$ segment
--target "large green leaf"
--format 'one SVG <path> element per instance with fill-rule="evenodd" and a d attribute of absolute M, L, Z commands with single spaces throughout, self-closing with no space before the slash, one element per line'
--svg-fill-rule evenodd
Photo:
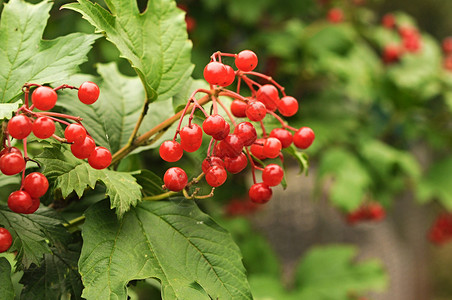
<path fill-rule="evenodd" d="M 452 158 L 450 157 L 438 161 L 431 166 L 422 180 L 419 180 L 417 188 L 417 197 L 420 202 L 424 203 L 436 199 L 440 201 L 448 210 L 452 210 L 452 186 L 450 183 L 450 174 L 452 174 Z"/>
<path fill-rule="evenodd" d="M 19 107 L 22 103 L 22 101 L 20 100 L 13 103 L 0 103 L 0 120 L 12 118 L 13 114 Z"/>
<path fill-rule="evenodd" d="M 141 187 L 137 184 L 136 180 L 131 173 L 118 172 L 106 169 L 100 170 L 93 169 L 90 165 L 83 160 L 76 159 L 66 147 L 54 147 L 50 148 L 45 148 L 41 154 L 35 157 L 44 167 L 43 175 L 46 175 L 50 182 L 54 182 L 54 188 L 61 190 L 62 196 L 65 198 L 74 191 L 78 197 L 82 197 L 85 189 L 89 187 L 93 189 L 98 181 L 102 182 L 106 187 L 106 196 L 110 197 L 111 208 L 116 208 L 117 215 L 120 217 L 133 206 L 135 206 L 141 199 Z"/>
<path fill-rule="evenodd" d="M 46 1 L 33 5 L 21 0 L 12 0 L 5 4 L 0 21 L 0 49 L 2 53 L 0 57 L 0 103 L 10 102 L 21 93 L 22 85 L 27 82 L 48 83 L 65 78 L 77 70 L 77 66 L 86 60 L 86 55 L 90 49 L 91 45 L 98 36 L 79 33 L 72 34 L 52 40 L 41 40 L 53 2 Z"/>
<path fill-rule="evenodd" d="M 201 212 L 193 202 L 177 201 L 157 201 L 155 202 L 143 202 L 126 214 L 123 219 L 118 220 L 110 209 L 107 202 L 101 202 L 96 204 L 86 212 L 86 220 L 82 232 L 84 242 L 79 263 L 79 268 L 85 288 L 82 296 L 88 299 L 127 299 L 126 286 L 130 280 L 154 277 L 162 283 L 162 295 L 164 299 L 252 299 L 238 248 L 233 242 L 229 234 L 215 223 L 210 217 Z"/>
<path fill-rule="evenodd" d="M 0 257 L 0 283 L 1 281 L 0 288 L 0 299 L 7 300 L 13 300 L 15 295 L 14 294 L 14 290 L 11 278 L 11 266 L 9 262 L 6 258 L 2 257 Z"/>
<path fill-rule="evenodd" d="M 167 99 L 176 94 L 189 77 L 193 68 L 190 61 L 191 42 L 187 39 L 186 27 L 184 19 L 184 13 L 176 7 L 175 1 L 167 0 L 153 0 L 148 2 L 146 10 L 141 14 L 135 1 L 110 0 L 106 1 L 109 11 L 87 0 L 79 0 L 78 2 L 63 6 L 80 13 L 100 32 L 119 49 L 121 56 L 128 59 L 142 81 L 145 88 L 147 97 L 149 102 L 156 101 L 157 95 L 161 99 Z"/>
<path fill-rule="evenodd" d="M 9 251 L 18 251 L 17 260 L 21 262 L 26 269 L 33 263 L 40 265 L 43 255 L 47 253 L 52 253 L 50 248 L 49 243 L 59 248 L 63 247 L 67 242 L 69 237 L 67 232 L 63 226 L 63 220 L 57 216 L 54 210 L 49 209 L 42 207 L 34 213 L 29 215 L 23 214 L 18 214 L 11 211 L 7 206 L 0 204 L 0 224 L 9 230 L 13 238 L 13 243 Z"/>

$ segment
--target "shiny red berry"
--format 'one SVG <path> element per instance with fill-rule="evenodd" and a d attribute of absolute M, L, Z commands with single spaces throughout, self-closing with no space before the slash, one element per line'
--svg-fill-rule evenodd
<path fill-rule="evenodd" d="M 86 130 L 83 126 L 75 123 L 68 125 L 65 130 L 64 135 L 68 143 L 83 143 L 87 135 Z"/>
<path fill-rule="evenodd" d="M 402 54 L 402 50 L 400 46 L 395 44 L 389 44 L 385 46 L 383 50 L 383 62 L 387 64 L 390 64 L 398 61 L 400 58 Z"/>
<path fill-rule="evenodd" d="M 246 117 L 246 112 L 247 103 L 243 101 L 239 100 L 233 100 L 233 101 L 230 108 L 231 110 L 231 112 L 235 117 L 240 118 Z"/>
<path fill-rule="evenodd" d="M 257 158 L 261 160 L 267 158 L 264 154 L 263 150 L 263 146 L 265 141 L 265 139 L 258 139 L 251 145 L 250 149 L 251 153 Z"/>
<path fill-rule="evenodd" d="M 270 136 L 276 138 L 281 142 L 282 148 L 286 148 L 290 146 L 291 145 L 293 141 L 293 137 L 292 133 L 285 129 L 281 128 L 276 128 L 271 131 Z"/>
<path fill-rule="evenodd" d="M 308 127 L 302 127 L 294 134 L 293 138 L 293 142 L 296 147 L 302 149 L 307 149 L 313 142 L 315 138 L 315 135 L 312 129 Z"/>
<path fill-rule="evenodd" d="M 281 183 L 282 180 L 284 176 L 284 172 L 282 168 L 278 165 L 274 164 L 268 164 L 264 169 L 262 173 L 262 178 L 263 182 L 269 186 L 276 186 Z"/>
<path fill-rule="evenodd" d="M 24 212 L 22 213 L 25 214 L 33 214 L 37 209 L 38 211 L 38 209 L 40 205 L 40 199 L 38 198 L 32 198 L 32 203 L 31 207 Z"/>
<path fill-rule="evenodd" d="M 39 117 L 33 122 L 32 129 L 34 135 L 38 138 L 42 139 L 46 139 L 50 137 L 54 134 L 55 130 L 55 125 L 54 121 L 47 117 Z"/>
<path fill-rule="evenodd" d="M 97 169 L 103 169 L 107 168 L 110 164 L 112 160 L 112 156 L 110 151 L 107 149 L 103 147 L 97 146 L 92 152 L 88 158 L 88 162 L 92 168 Z"/>
<path fill-rule="evenodd" d="M 191 124 L 191 126 L 184 126 L 180 131 L 180 143 L 183 149 L 184 150 L 188 152 L 193 152 L 197 151 L 200 147 L 202 143 L 202 134 L 203 134 L 202 130 L 200 126 L 196 124 Z"/>
<path fill-rule="evenodd" d="M 235 72 L 232 67 L 231 67 L 228 65 L 224 65 L 224 66 L 226 70 L 225 77 L 224 75 L 223 81 L 220 85 L 224 87 L 231 85 L 234 81 L 235 77 Z"/>
<path fill-rule="evenodd" d="M 452 53 L 452 37 L 448 37 L 444 39 L 442 43 L 442 48 L 445 53 L 448 54 Z"/>
<path fill-rule="evenodd" d="M 333 8 L 328 11 L 328 18 L 329 22 L 334 23 L 340 23 L 342 22 L 344 17 L 343 12 L 341 9 L 337 8 Z"/>
<path fill-rule="evenodd" d="M 85 81 L 87 82 L 82 83 L 79 88 L 78 91 L 78 97 L 81 102 L 85 104 L 92 104 L 97 101 L 98 98 L 100 93 L 99 87 L 94 83 L 89 81 Z"/>
<path fill-rule="evenodd" d="M 175 162 L 179 160 L 183 155 L 183 150 L 182 146 L 178 142 L 170 140 L 163 142 L 160 147 L 159 150 L 160 157 L 164 160 L 168 162 Z"/>
<path fill-rule="evenodd" d="M 35 107 L 40 110 L 48 110 L 52 109 L 55 105 L 58 97 L 56 92 L 51 88 L 46 86 L 40 86 L 33 91 L 32 96 L 32 101 Z"/>
<path fill-rule="evenodd" d="M 25 178 L 22 184 L 23 185 L 23 189 L 33 198 L 38 198 L 42 196 L 47 192 L 49 185 L 47 178 L 42 173 L 38 172 L 35 172 L 28 174 Z"/>
<path fill-rule="evenodd" d="M 223 131 L 217 133 L 211 136 L 216 140 L 219 141 L 225 139 L 228 135 L 230 132 L 230 127 L 229 123 L 226 122 Z"/>
<path fill-rule="evenodd" d="M 273 111 L 275 111 L 278 105 L 279 101 L 279 95 L 278 91 L 276 87 L 270 84 L 266 84 L 262 86 L 261 86 L 257 92 L 256 95 L 256 99 L 264 104 L 267 109 Z"/>
<path fill-rule="evenodd" d="M 203 73 L 205 80 L 210 84 L 215 85 L 219 85 L 225 82 L 225 78 L 227 77 L 228 73 L 227 69 L 225 68 L 224 64 L 217 62 L 211 62 L 206 65 L 206 66 Z"/>
<path fill-rule="evenodd" d="M 0 227 L 0 253 L 2 253 L 8 250 L 12 244 L 12 237 L 9 231 L 5 228 Z"/>
<path fill-rule="evenodd" d="M 256 101 L 250 101 L 248 104 L 245 112 L 249 120 L 258 122 L 264 119 L 266 115 L 267 110 L 265 106 L 262 102 Z"/>
<path fill-rule="evenodd" d="M 382 23 L 383 27 L 385 27 L 389 29 L 391 29 L 395 27 L 396 21 L 395 16 L 393 14 L 387 13 L 389 14 L 385 14 L 382 19 Z"/>
<path fill-rule="evenodd" d="M 25 213 L 32 205 L 33 204 L 32 199 L 28 193 L 24 191 L 15 191 L 10 194 L 8 198 L 8 206 L 13 212 L 20 213 Z"/>
<path fill-rule="evenodd" d="M 32 123 L 29 117 L 25 116 L 25 115 L 20 114 L 15 116 L 10 120 L 9 121 L 7 127 L 8 133 L 14 138 L 19 139 L 23 139 L 25 138 L 31 133 L 32 129 Z"/>
<path fill-rule="evenodd" d="M 257 133 L 255 127 L 249 122 L 241 122 L 235 127 L 234 132 L 242 141 L 244 145 L 244 146 L 248 146 L 252 145 L 257 138 Z"/>
<path fill-rule="evenodd" d="M 23 171 L 25 167 L 25 161 L 22 155 L 18 153 L 14 152 L 9 152 L 11 153 L 7 153 L 0 157 L 0 169 L 3 174 L 8 175 L 14 175 L 19 173 Z"/>
<path fill-rule="evenodd" d="M 202 161 L 202 171 L 205 173 L 207 173 L 207 171 L 210 167 L 215 166 L 215 165 L 224 167 L 225 165 L 224 161 L 220 158 L 216 156 L 210 156 L 212 157 L 208 157 Z"/>
<path fill-rule="evenodd" d="M 229 124 L 228 124 L 222 116 L 218 114 L 214 114 L 207 117 L 204 121 L 202 125 L 202 127 L 205 133 L 215 138 L 223 137 L 225 132 L 226 132 Z"/>
<path fill-rule="evenodd" d="M 217 165 L 210 167 L 205 174 L 206 181 L 210 186 L 215 187 L 221 186 L 226 180 L 227 178 L 227 174 L 226 170 L 222 167 Z"/>
<path fill-rule="evenodd" d="M 96 147 L 95 142 L 92 137 L 91 137 L 87 135 L 83 143 L 75 143 L 71 145 L 71 151 L 74 156 L 80 159 L 84 159 L 88 158 L 95 148 Z"/>
<path fill-rule="evenodd" d="M 0 152 L 0 157 L 4 155 L 4 154 L 11 153 L 16 153 L 22 156 L 22 154 L 20 150 L 18 148 L 14 147 L 7 147 L 3 149 Z"/>
<path fill-rule="evenodd" d="M 288 117 L 292 116 L 296 114 L 298 110 L 298 102 L 294 97 L 288 96 L 284 96 L 286 97 L 281 98 L 279 102 L 278 103 L 278 109 L 280 113 L 284 116 Z"/>
<path fill-rule="evenodd" d="M 265 140 L 263 148 L 263 154 L 268 158 L 274 158 L 278 157 L 282 148 L 281 142 L 276 138 L 270 137 Z"/>
<path fill-rule="evenodd" d="M 229 157 L 233 158 L 239 156 L 242 151 L 243 147 L 243 142 L 240 138 L 240 137 L 234 134 L 229 134 L 226 138 L 222 140 L 219 144 L 221 148 L 222 153 L 225 157 Z"/>
<path fill-rule="evenodd" d="M 252 202 L 262 204 L 268 202 L 271 198 L 272 194 L 272 190 L 271 189 L 267 184 L 263 183 L 257 183 L 253 185 L 252 185 L 249 191 L 249 197 Z"/>
<path fill-rule="evenodd" d="M 256 55 L 253 51 L 248 50 L 244 50 L 240 52 L 236 56 L 235 60 L 235 64 L 238 69 L 242 71 L 247 72 L 254 70 L 258 63 L 258 59 Z"/>
<path fill-rule="evenodd" d="M 187 175 L 184 170 L 178 167 L 172 167 L 166 171 L 163 178 L 165 186 L 168 190 L 178 192 L 185 188 L 188 182 L 188 178 Z"/>
<path fill-rule="evenodd" d="M 226 157 L 225 158 L 224 162 L 226 170 L 233 174 L 235 174 L 241 172 L 242 170 L 246 168 L 248 161 L 246 155 L 242 152 L 240 155 L 234 158 Z"/>

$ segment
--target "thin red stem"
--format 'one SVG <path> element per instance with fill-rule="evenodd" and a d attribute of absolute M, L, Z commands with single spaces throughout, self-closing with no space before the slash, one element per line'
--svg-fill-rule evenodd
<path fill-rule="evenodd" d="M 244 72 L 244 74 L 251 75 L 253 75 L 264 79 L 276 86 L 281 92 L 284 95 L 282 96 L 286 96 L 285 89 L 284 87 L 279 84 L 271 77 L 264 74 L 257 72 L 251 71 L 249 72 Z"/>
<path fill-rule="evenodd" d="M 53 89 L 55 91 L 62 89 L 66 89 L 67 88 L 71 89 L 75 89 L 79 90 L 77 89 L 79 88 L 65 84 L 64 84 L 62 85 L 61 85 Z"/>
<path fill-rule="evenodd" d="M 246 153 L 252 167 L 251 170 L 254 184 L 256 184 L 257 181 L 256 180 L 255 170 L 256 166 L 254 163 L 254 162 L 249 152 L 249 147 L 245 147 Z"/>
<path fill-rule="evenodd" d="M 220 95 L 225 96 L 226 96 L 230 97 L 234 99 L 238 99 L 243 101 L 247 103 L 249 102 L 249 99 L 246 98 L 239 94 L 229 90 L 221 89 Z"/>
<path fill-rule="evenodd" d="M 274 112 L 269 110 L 267 110 L 267 114 L 268 113 L 275 117 L 281 124 L 283 128 L 286 128 L 294 131 L 298 131 L 299 130 L 286 124 L 284 120 Z"/>
<path fill-rule="evenodd" d="M 266 138 L 267 137 L 267 133 L 266 132 L 265 127 L 262 120 L 261 119 L 260 123 L 263 133 L 263 137 Z"/>
<path fill-rule="evenodd" d="M 212 137 L 209 143 L 208 149 L 207 152 L 207 157 L 211 156 L 210 155 L 211 148 L 212 146 L 213 141 L 214 143 L 214 138 Z"/>
<path fill-rule="evenodd" d="M 241 85 L 241 78 L 242 77 L 238 76 L 237 83 L 237 92 L 235 93 L 239 94 Z"/>
<path fill-rule="evenodd" d="M 234 119 L 234 118 L 231 113 L 221 101 L 219 98 L 217 98 L 218 104 L 221 106 L 228 116 L 231 122 L 234 126 L 235 128 L 237 124 L 236 123 Z"/>

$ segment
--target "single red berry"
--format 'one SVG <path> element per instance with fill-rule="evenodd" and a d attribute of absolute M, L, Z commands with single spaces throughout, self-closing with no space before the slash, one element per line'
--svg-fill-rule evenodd
<path fill-rule="evenodd" d="M 281 142 L 276 138 L 270 137 L 265 140 L 263 148 L 263 154 L 268 158 L 274 158 L 278 157 L 282 148 Z"/>
<path fill-rule="evenodd" d="M 446 37 L 442 42 L 442 48 L 445 53 L 448 54 L 452 53 L 452 37 Z"/>
<path fill-rule="evenodd" d="M 257 139 L 257 135 L 255 127 L 249 122 L 242 122 L 238 124 L 237 125 L 234 130 L 234 134 L 238 136 L 242 141 L 244 146 L 249 146 L 253 144 L 256 140 Z"/>
<path fill-rule="evenodd" d="M 202 130 L 200 126 L 196 124 L 191 124 L 191 126 L 188 125 L 183 127 L 180 131 L 180 143 L 183 149 L 184 150 L 188 152 L 193 152 L 197 151 L 200 147 L 202 143 L 202 134 L 203 134 Z"/>
<path fill-rule="evenodd" d="M 276 128 L 271 131 L 270 136 L 276 138 L 281 142 L 282 148 L 286 148 L 290 146 L 292 144 L 293 140 L 293 136 L 291 132 L 282 128 Z"/>
<path fill-rule="evenodd" d="M 211 167 L 216 165 L 219 166 L 224 167 L 225 165 L 225 164 L 222 159 L 216 156 L 210 156 L 212 157 L 208 157 L 202 161 L 202 171 L 207 174 L 207 170 Z"/>
<path fill-rule="evenodd" d="M 279 98 L 279 93 L 277 89 L 274 85 L 268 84 L 264 84 L 266 85 L 261 86 L 257 92 L 256 95 L 256 99 L 264 104 L 267 109 L 271 111 L 275 111 L 278 105 L 280 99 Z"/>
<path fill-rule="evenodd" d="M 240 52 L 236 56 L 235 60 L 235 64 L 238 69 L 242 71 L 247 72 L 254 70 L 258 63 L 258 59 L 256 55 L 253 51 L 248 50 L 244 50 Z"/>
<path fill-rule="evenodd" d="M 52 109 L 55 105 L 58 97 L 56 92 L 51 88 L 46 86 L 40 86 L 33 91 L 32 96 L 32 101 L 35 107 L 40 110 L 48 110 Z"/>
<path fill-rule="evenodd" d="M 32 199 L 28 193 L 24 191 L 14 191 L 9 195 L 8 200 L 8 206 L 13 212 L 20 213 L 25 213 L 32 205 L 33 204 Z"/>
<path fill-rule="evenodd" d="M 229 123 L 226 122 L 223 131 L 217 133 L 211 136 L 214 138 L 214 139 L 219 141 L 225 139 L 228 135 L 230 132 L 230 127 Z"/>
<path fill-rule="evenodd" d="M 205 133 L 210 136 L 223 135 L 224 132 L 227 126 L 227 122 L 225 120 L 222 116 L 218 114 L 214 114 L 207 117 L 203 122 L 202 127 Z"/>
<path fill-rule="evenodd" d="M 24 212 L 22 213 L 25 214 L 33 214 L 37 209 L 38 211 L 38 209 L 40 205 L 40 199 L 38 198 L 32 198 L 32 206 Z"/>
<path fill-rule="evenodd" d="M 231 85 L 234 81 L 235 77 L 235 72 L 232 67 L 228 65 L 224 65 L 224 66 L 226 70 L 225 77 L 224 75 L 223 81 L 220 85 L 224 87 Z"/>
<path fill-rule="evenodd" d="M 23 185 L 23 189 L 33 198 L 38 198 L 42 196 L 47 192 L 49 185 L 47 178 L 41 173 L 37 172 L 33 172 L 33 173 L 28 174 L 25 178 L 22 184 Z"/>
<path fill-rule="evenodd" d="M 221 186 L 226 180 L 227 178 L 227 174 L 226 170 L 222 167 L 217 165 L 210 167 L 205 175 L 206 181 L 210 186 L 215 187 Z"/>
<path fill-rule="evenodd" d="M 370 221 L 371 220 L 373 220 L 377 221 L 382 220 L 385 216 L 385 211 L 381 204 L 377 203 L 370 203 L 367 208 Z"/>
<path fill-rule="evenodd" d="M 26 116 L 22 114 L 20 114 L 15 116 L 10 120 L 9 121 L 7 127 L 8 133 L 14 138 L 19 139 L 23 139 L 25 138 L 31 133 L 32 129 L 32 123 L 29 117 Z"/>
<path fill-rule="evenodd" d="M 68 125 L 65 130 L 64 135 L 68 143 L 75 143 L 79 144 L 84 142 L 87 134 L 85 128 L 81 125 L 74 123 L 69 125 Z"/>
<path fill-rule="evenodd" d="M 168 169 L 165 173 L 163 178 L 165 186 L 168 190 L 178 192 L 185 188 L 188 182 L 188 178 L 187 175 L 184 170 L 178 167 L 173 167 Z"/>
<path fill-rule="evenodd" d="M 46 139 L 50 137 L 54 134 L 55 130 L 55 125 L 54 121 L 47 117 L 39 117 L 33 122 L 32 129 L 34 135 L 38 138 L 42 139 Z"/>
<path fill-rule="evenodd" d="M 312 129 L 308 127 L 302 127 L 295 133 L 293 139 L 294 145 L 298 148 L 303 149 L 307 149 L 313 142 L 315 138 L 315 135 Z"/>
<path fill-rule="evenodd" d="M 251 201 L 255 203 L 263 204 L 267 202 L 271 199 L 272 194 L 272 190 L 271 189 L 267 184 L 263 183 L 257 183 L 252 185 L 249 191 L 249 196 Z"/>
<path fill-rule="evenodd" d="M 211 62 L 206 65 L 206 66 L 203 73 L 205 80 L 210 84 L 215 85 L 219 85 L 225 82 L 225 78 L 227 77 L 228 73 L 227 68 L 226 70 L 225 65 L 219 62 Z"/>
<path fill-rule="evenodd" d="M 3 174 L 8 175 L 14 175 L 19 173 L 23 171 L 25 167 L 25 161 L 22 155 L 18 153 L 14 152 L 9 152 L 11 153 L 7 153 L 0 157 L 0 169 Z"/>
<path fill-rule="evenodd" d="M 343 12 L 341 9 L 337 8 L 333 8 L 328 11 L 328 18 L 329 22 L 334 23 L 340 23 L 342 22 L 344 17 Z"/>
<path fill-rule="evenodd" d="M 88 162 L 92 168 L 97 169 L 104 169 L 109 166 L 112 160 L 112 157 L 111 152 L 107 149 L 103 147 L 97 146 L 92 152 L 88 158 Z"/>
<path fill-rule="evenodd" d="M 89 81 L 85 81 L 87 82 L 82 83 L 79 88 L 78 91 L 78 97 L 81 102 L 85 104 L 92 104 L 97 101 L 98 98 L 100 93 L 99 87 L 94 83 Z"/>
<path fill-rule="evenodd" d="M 233 102 L 231 104 L 231 112 L 235 117 L 240 118 L 246 117 L 246 112 L 247 103 L 243 101 L 239 100 L 233 100 Z"/>
<path fill-rule="evenodd" d="M 12 237 L 9 231 L 5 228 L 0 227 L 0 253 L 2 253 L 8 250 L 12 244 Z"/>
<path fill-rule="evenodd" d="M 242 170 L 246 168 L 248 161 L 246 155 L 242 152 L 240 155 L 234 158 L 226 157 L 225 158 L 224 162 L 226 170 L 233 174 L 235 174 L 241 172 Z"/>
<path fill-rule="evenodd" d="M 85 159 L 89 157 L 90 155 L 94 150 L 96 146 L 95 142 L 93 138 L 87 135 L 83 143 L 75 143 L 71 145 L 71 151 L 74 156 L 80 159 Z"/>
<path fill-rule="evenodd" d="M 400 58 L 402 54 L 402 51 L 399 45 L 393 44 L 389 44 L 385 46 L 383 50 L 383 62 L 387 64 L 390 64 L 398 61 Z"/>
<path fill-rule="evenodd" d="M 240 138 L 240 137 L 234 134 L 229 134 L 226 138 L 222 140 L 219 144 L 222 150 L 221 150 L 224 156 L 233 158 L 239 156 L 242 151 L 243 147 L 243 142 Z"/>
<path fill-rule="evenodd" d="M 274 164 L 268 164 L 264 169 L 262 173 L 262 178 L 263 182 L 269 186 L 276 186 L 281 183 L 282 180 L 284 176 L 284 172 L 282 168 L 278 165 Z"/>
<path fill-rule="evenodd" d="M 446 70 L 452 71 L 452 55 L 447 55 L 444 60 L 443 65 Z"/>
<path fill-rule="evenodd" d="M 402 41 L 404 49 L 409 52 L 414 53 L 420 50 L 421 48 L 421 43 L 420 38 L 418 35 L 414 35 L 403 39 Z"/>
<path fill-rule="evenodd" d="M 281 98 L 279 102 L 278 103 L 278 109 L 280 113 L 284 116 L 288 117 L 292 116 L 296 114 L 298 110 L 298 102 L 294 97 L 288 96 L 284 96 L 286 97 Z"/>
<path fill-rule="evenodd" d="M 382 19 L 382 25 L 387 28 L 390 29 L 394 28 L 396 23 L 396 20 L 394 15 L 389 13 L 387 14 L 385 14 Z"/>
<path fill-rule="evenodd" d="M 414 36 L 418 36 L 419 34 L 417 29 L 409 25 L 403 25 L 405 26 L 400 26 L 398 32 L 399 30 L 399 35 L 403 38 L 409 38 Z"/>
<path fill-rule="evenodd" d="M 16 153 L 22 156 L 22 154 L 20 150 L 18 148 L 14 147 L 7 147 L 3 149 L 0 152 L 0 157 L 4 155 L 4 154 L 11 153 Z"/>
<path fill-rule="evenodd" d="M 225 144 L 217 143 L 217 145 L 215 146 L 213 154 L 217 157 L 221 158 L 219 159 L 224 159 L 226 157 L 225 152 L 223 149 L 224 145 Z"/>
<path fill-rule="evenodd" d="M 257 158 L 261 160 L 268 158 L 264 155 L 263 148 L 265 140 L 266 139 L 258 139 L 251 145 L 250 149 L 251 153 Z"/>
<path fill-rule="evenodd" d="M 258 122 L 264 119 L 266 114 L 266 110 L 267 110 L 265 106 L 262 102 L 256 101 L 250 101 L 247 106 L 246 111 L 246 116 L 247 116 L 249 120 Z"/>
<path fill-rule="evenodd" d="M 183 155 L 183 150 L 182 146 L 178 142 L 170 140 L 167 140 L 162 143 L 159 149 L 159 153 L 161 158 L 166 161 L 169 162 L 175 162 L 179 160 Z"/>

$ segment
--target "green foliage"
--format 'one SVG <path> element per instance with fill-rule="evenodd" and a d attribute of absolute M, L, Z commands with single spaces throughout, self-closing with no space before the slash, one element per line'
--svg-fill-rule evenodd
<path fill-rule="evenodd" d="M 6 258 L 2 257 L 0 257 L 0 280 L 2 283 L 0 286 L 0 298 L 6 300 L 10 300 L 14 299 L 14 291 L 12 282 L 11 277 L 11 266 L 9 262 Z"/>
<path fill-rule="evenodd" d="M 13 115 L 14 112 L 22 105 L 22 101 L 20 100 L 17 101 L 13 103 L 0 103 L 0 120 L 6 119 L 10 119 Z"/>

